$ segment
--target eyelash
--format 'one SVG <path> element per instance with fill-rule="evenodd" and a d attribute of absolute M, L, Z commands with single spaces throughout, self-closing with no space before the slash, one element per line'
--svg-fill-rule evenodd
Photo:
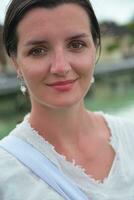
<path fill-rule="evenodd" d="M 42 47 L 38 47 L 31 49 L 28 54 L 28 55 L 32 55 L 36 57 L 37 56 L 42 56 L 46 54 L 47 53 L 47 49 Z M 43 51 L 43 52 L 42 53 L 42 51 Z"/>
<path fill-rule="evenodd" d="M 77 40 L 74 40 L 76 41 L 73 41 L 68 45 L 70 49 L 70 46 L 72 50 L 80 50 L 87 46 L 85 42 Z M 74 46 L 73 47 L 73 45 L 74 45 Z"/>

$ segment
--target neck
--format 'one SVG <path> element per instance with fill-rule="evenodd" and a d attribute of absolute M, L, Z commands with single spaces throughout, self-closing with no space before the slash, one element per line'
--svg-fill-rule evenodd
<path fill-rule="evenodd" d="M 39 107 L 35 109 L 36 108 L 32 109 L 29 121 L 32 127 L 39 132 L 39 134 L 47 140 L 54 145 L 58 144 L 59 143 L 69 143 L 73 141 L 77 141 L 76 139 L 80 133 L 85 132 L 88 130 L 89 124 L 87 118 L 87 112 L 84 107 L 83 103 L 82 103 L 78 105 L 77 106 L 65 109 L 57 109 L 43 108 L 45 109 L 39 108 Z"/>

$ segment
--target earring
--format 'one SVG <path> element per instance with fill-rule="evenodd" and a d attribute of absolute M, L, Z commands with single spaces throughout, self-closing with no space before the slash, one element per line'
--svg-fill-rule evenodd
<path fill-rule="evenodd" d="M 26 93 L 26 89 L 27 91 L 25 84 L 24 86 L 24 82 L 22 80 L 21 83 L 20 89 L 24 96 Z"/>
<path fill-rule="evenodd" d="M 20 81 L 20 90 L 24 96 L 26 93 L 27 87 L 26 89 L 25 83 L 23 79 L 22 75 L 19 75 L 18 73 L 17 77 Z"/>
<path fill-rule="evenodd" d="M 91 84 L 93 84 L 95 81 L 94 75 L 91 80 Z"/>

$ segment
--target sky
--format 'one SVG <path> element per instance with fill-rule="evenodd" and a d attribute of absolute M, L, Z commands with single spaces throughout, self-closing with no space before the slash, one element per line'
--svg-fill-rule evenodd
<path fill-rule="evenodd" d="M 128 21 L 132 19 L 132 16 L 134 19 L 134 0 L 91 0 L 91 2 L 93 6 L 97 17 L 99 21 L 102 21 L 107 20 L 114 21 L 120 24 L 124 24 L 128 22 Z M 7 6 L 9 4 L 10 0 L 0 0 L 0 23 L 3 23 Z"/>
<path fill-rule="evenodd" d="M 126 23 L 132 19 L 132 16 L 134 19 L 134 0 L 91 0 L 93 6 L 95 11 L 98 18 L 98 20 L 112 20 L 117 22 L 118 23 L 122 24 Z"/>

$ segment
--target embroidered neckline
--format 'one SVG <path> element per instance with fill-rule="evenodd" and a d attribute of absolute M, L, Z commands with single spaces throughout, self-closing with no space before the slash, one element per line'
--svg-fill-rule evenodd
<path fill-rule="evenodd" d="M 114 144 L 114 136 L 113 136 L 111 127 L 110 127 L 105 115 L 103 112 L 99 112 L 99 113 L 103 118 L 104 119 L 106 124 L 110 131 L 111 135 L 109 139 L 109 143 L 112 147 L 114 150 L 116 154 L 114 159 L 109 173 L 107 177 L 106 177 L 102 180 L 97 180 L 93 177 L 90 175 L 86 174 L 86 170 L 81 166 L 76 164 L 75 161 L 76 160 L 69 161 L 65 158 L 67 157 L 63 155 L 58 153 L 55 149 L 55 147 L 51 144 L 39 134 L 39 132 L 32 128 L 29 122 L 28 123 L 29 115 L 31 114 L 26 115 L 21 125 L 22 125 L 25 130 L 26 130 L 27 128 L 28 132 L 30 132 L 31 136 L 30 138 L 23 135 L 23 139 L 30 143 L 34 146 L 39 149 L 42 149 L 41 152 L 42 153 L 46 155 L 59 169 L 63 171 L 60 164 L 61 163 L 64 165 L 66 165 L 70 168 L 75 172 L 81 176 L 85 177 L 88 181 L 94 183 L 95 185 L 97 184 L 101 184 L 101 185 L 105 184 L 112 174 L 113 171 L 115 167 L 115 165 L 118 159 L 117 152 L 115 151 Z M 36 141 L 38 140 L 41 146 L 40 147 L 35 144 L 35 140 Z M 50 153 L 48 156 L 47 153 L 43 151 L 46 150 L 47 148 L 47 152 L 51 152 Z M 40 148 L 43 147 L 45 148 Z M 32 137 L 32 141 L 31 139 Z M 49 157 L 50 155 L 50 159 Z M 59 162 L 60 160 L 60 163 Z"/>

